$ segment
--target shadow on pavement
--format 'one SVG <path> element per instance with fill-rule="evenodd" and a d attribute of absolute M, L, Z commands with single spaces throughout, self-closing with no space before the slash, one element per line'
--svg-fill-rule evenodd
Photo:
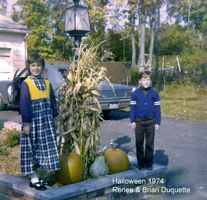
<path fill-rule="evenodd" d="M 132 155 L 136 156 L 136 152 L 134 151 L 135 147 L 136 146 L 133 146 L 130 144 L 131 140 L 132 139 L 127 136 L 124 136 L 119 138 L 115 140 L 114 139 L 115 147 L 116 148 L 123 150 L 126 154 L 130 154 L 129 153 Z"/>
<path fill-rule="evenodd" d="M 160 164 L 161 165 L 168 166 L 169 160 L 168 156 L 164 154 L 166 152 L 163 150 L 156 150 L 154 156 L 154 163 Z"/>
<path fill-rule="evenodd" d="M 17 106 L 9 106 L 7 105 L 5 109 L 2 111 L 18 111 L 19 113 L 19 107 Z"/>

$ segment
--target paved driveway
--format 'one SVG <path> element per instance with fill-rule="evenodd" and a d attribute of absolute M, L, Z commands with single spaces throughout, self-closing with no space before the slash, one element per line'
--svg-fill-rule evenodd
<path fill-rule="evenodd" d="M 163 118 L 160 130 L 156 132 L 155 141 L 155 149 L 154 162 L 168 166 L 168 169 L 166 173 L 167 179 L 167 186 L 174 188 L 181 188 L 185 187 L 191 190 L 190 194 L 180 194 L 172 195 L 168 194 L 161 196 L 155 196 L 155 199 L 160 200 L 176 199 L 177 200 L 207 200 L 207 124 L 195 123 L 167 118 Z M 108 120 L 101 123 L 102 142 L 102 146 L 109 144 L 111 139 L 114 139 L 118 147 L 126 151 L 130 155 L 135 156 L 135 148 L 134 131 L 131 130 L 128 113 L 118 112 L 112 112 L 109 116 Z"/>
<path fill-rule="evenodd" d="M 167 187 L 180 188 L 186 187 L 191 189 L 190 194 L 176 194 L 174 195 L 168 194 L 161 196 L 155 196 L 155 200 L 166 200 L 170 199 L 181 200 L 207 200 L 207 124 L 195 123 L 167 118 L 163 118 L 160 130 L 156 132 L 155 141 L 155 153 L 154 158 L 156 163 L 160 164 L 167 165 L 168 169 L 166 173 L 167 179 Z M 114 112 L 114 111 L 109 114 L 108 120 L 101 122 L 101 135 L 102 147 L 110 144 L 110 140 L 113 139 L 117 148 L 121 148 L 131 156 L 135 156 L 135 148 L 134 131 L 132 131 L 129 119 L 129 114 L 124 112 Z M 7 119 L 19 122 L 20 120 L 17 111 L 13 110 L 14 111 L 0 111 L 0 119 Z"/>

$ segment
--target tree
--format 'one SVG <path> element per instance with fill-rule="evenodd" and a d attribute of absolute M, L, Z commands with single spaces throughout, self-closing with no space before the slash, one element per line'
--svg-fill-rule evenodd
<path fill-rule="evenodd" d="M 135 67 L 136 65 L 136 44 L 135 31 L 135 27 L 136 11 L 136 6 L 135 2 L 134 2 L 130 0 L 129 0 L 130 12 L 130 21 L 131 31 L 132 51 L 132 67 Z"/>
<path fill-rule="evenodd" d="M 90 37 L 84 42 L 98 44 L 103 41 L 104 41 L 105 31 L 106 23 L 106 19 L 105 14 L 106 16 L 107 10 L 106 5 L 108 4 L 108 0 L 86 0 L 89 10 L 89 14 L 91 26 L 91 30 L 89 33 Z M 102 44 L 101 47 L 100 56 L 102 56 L 103 55 L 104 47 Z"/>
<path fill-rule="evenodd" d="M 0 0 L 0 14 L 4 15 L 7 11 L 7 6 L 8 4 L 7 0 Z"/>
<path fill-rule="evenodd" d="M 49 58 L 52 52 L 50 48 L 48 48 L 48 46 L 50 38 L 49 33 L 50 35 L 49 14 L 49 9 L 43 1 L 39 0 L 18 0 L 16 4 L 17 5 L 21 6 L 21 10 L 19 11 L 14 11 L 16 12 L 12 16 L 14 20 L 19 22 L 22 24 L 27 26 L 32 32 L 28 37 L 28 43 L 27 41 L 28 49 L 28 53 L 31 53 L 38 52 L 45 58 Z"/>
<path fill-rule="evenodd" d="M 180 25 L 168 25 L 162 28 L 161 39 L 161 44 L 162 54 L 165 55 L 180 55 L 187 52 L 187 53 L 191 53 L 192 49 L 192 41 L 190 41 L 190 34 L 192 38 L 192 36 L 191 33 L 187 31 Z"/>
<path fill-rule="evenodd" d="M 50 44 L 53 54 L 53 58 L 51 59 L 62 60 L 69 60 L 69 59 L 73 54 L 73 50 L 72 48 L 74 44 L 73 43 L 69 38 L 68 34 L 65 31 L 65 23 L 63 19 L 65 15 L 66 7 L 65 8 L 63 3 L 62 5 L 62 0 L 51 0 L 47 1 L 47 6 L 49 7 L 50 13 L 50 17 L 51 37 Z"/>
<path fill-rule="evenodd" d="M 126 32 L 127 32 L 127 30 L 119 31 L 115 31 L 111 29 L 109 29 L 108 32 L 105 37 L 106 37 L 106 44 L 105 46 L 106 50 L 112 52 L 114 56 L 114 61 L 123 61 L 123 62 L 127 61 L 131 61 L 131 46 L 130 41 L 131 43 L 131 37 L 127 37 L 122 35 Z M 125 37 L 125 43 L 123 43 L 123 37 Z M 124 48 L 128 49 L 127 50 L 124 54 Z"/>
<path fill-rule="evenodd" d="M 12 18 L 16 21 L 22 24 L 27 26 L 32 32 L 28 37 L 27 41 L 28 49 L 28 53 L 32 53 L 37 52 L 41 54 L 45 59 L 55 60 L 61 60 L 63 59 L 68 60 L 70 55 L 72 54 L 71 49 L 72 45 L 66 34 L 64 30 L 64 23 L 62 19 L 64 14 L 64 10 L 60 9 L 61 7 L 61 0 L 44 0 L 46 1 L 38 0 L 18 0 L 16 4 L 21 7 L 21 11 L 16 11 L 14 6 L 14 12 Z"/>
<path fill-rule="evenodd" d="M 139 1 L 139 2 L 137 6 L 138 7 L 139 23 L 139 54 L 138 67 L 140 72 L 144 70 L 145 68 L 145 35 L 146 19 L 146 7 L 145 2 L 146 1 L 143 0 Z"/>
<path fill-rule="evenodd" d="M 154 48 L 154 40 L 155 36 L 156 24 L 156 8 L 152 9 L 152 10 L 149 15 L 149 19 L 151 32 L 150 43 L 149 58 L 149 59 L 147 64 L 150 72 L 152 69 L 152 63 Z M 155 0 L 154 0 L 153 4 L 154 3 L 157 1 Z"/>
<path fill-rule="evenodd" d="M 200 31 L 205 35 L 206 35 L 207 27 L 207 21 L 206 17 L 207 9 L 207 1 L 205 0 L 168 0 L 167 13 L 168 11 L 169 17 L 173 17 L 176 19 L 176 23 L 181 23 L 179 22 L 183 21 L 187 24 L 188 30 L 190 26 L 193 26 L 195 30 L 199 30 Z"/>
<path fill-rule="evenodd" d="M 191 15 L 191 22 L 193 26 L 194 26 L 196 30 L 198 30 L 204 34 L 205 36 L 207 32 L 207 19 L 206 15 L 207 11 L 207 1 L 205 0 L 201 0 L 196 3 L 198 4 L 194 4 L 192 8 Z"/>

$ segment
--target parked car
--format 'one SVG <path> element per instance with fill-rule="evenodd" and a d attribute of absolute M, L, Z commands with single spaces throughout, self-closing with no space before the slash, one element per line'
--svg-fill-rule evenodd
<path fill-rule="evenodd" d="M 110 84 L 103 80 L 100 90 L 101 97 L 99 99 L 102 109 L 105 114 L 109 113 L 110 110 L 125 108 L 129 106 L 130 104 L 131 93 L 136 89 L 132 86 L 123 85 L 119 84 L 112 84 L 114 88 L 116 95 L 114 95 L 114 93 L 110 85 Z M 15 73 L 13 80 L 11 81 L 0 81 L 0 110 L 5 109 L 6 105 L 19 106 L 20 96 L 20 90 L 21 84 L 26 78 L 27 70 L 26 68 L 17 75 Z M 67 66 L 50 65 L 46 65 L 44 71 L 43 76 L 49 80 L 55 92 L 56 91 L 57 91 L 59 86 L 63 84 L 64 83 L 68 73 L 69 67 Z"/>

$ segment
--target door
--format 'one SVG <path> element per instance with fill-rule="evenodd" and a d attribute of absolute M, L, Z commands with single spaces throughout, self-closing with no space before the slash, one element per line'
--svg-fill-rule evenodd
<path fill-rule="evenodd" d="M 0 48 L 0 81 L 4 81 L 9 80 L 11 79 L 12 71 L 11 58 L 11 54 L 10 56 L 11 49 L 9 48 Z"/>

